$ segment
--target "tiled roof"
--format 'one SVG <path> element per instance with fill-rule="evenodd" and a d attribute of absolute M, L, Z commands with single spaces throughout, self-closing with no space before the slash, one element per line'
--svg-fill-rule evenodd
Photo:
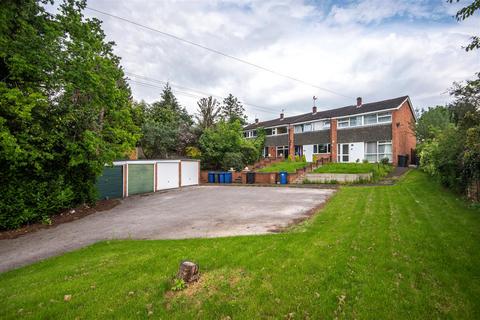
<path fill-rule="evenodd" d="M 323 111 L 319 111 L 314 114 L 311 112 L 295 116 L 285 117 L 283 120 L 279 118 L 275 119 L 247 125 L 244 129 L 253 129 L 259 127 L 267 127 L 278 126 L 284 124 L 286 125 L 294 123 L 306 122 L 321 119 L 335 118 L 340 117 L 358 114 L 392 109 L 398 107 L 409 96 L 402 96 L 396 98 L 380 101 L 369 103 L 365 103 L 360 107 L 353 105 Z"/>

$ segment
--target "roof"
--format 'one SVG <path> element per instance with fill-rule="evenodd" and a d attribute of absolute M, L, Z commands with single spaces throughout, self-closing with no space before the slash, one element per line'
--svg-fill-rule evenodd
<path fill-rule="evenodd" d="M 396 98 L 374 102 L 368 103 L 364 103 L 360 108 L 355 105 L 351 105 L 339 108 L 331 109 L 323 111 L 319 111 L 314 114 L 311 112 L 295 116 L 285 117 L 283 120 L 279 118 L 271 120 L 250 124 L 243 128 L 247 130 L 262 127 L 269 127 L 278 126 L 284 124 L 288 125 L 289 124 L 305 122 L 321 119 L 337 118 L 340 117 L 366 113 L 379 111 L 393 109 L 399 107 L 405 100 L 409 98 L 408 96 L 402 96 Z"/>

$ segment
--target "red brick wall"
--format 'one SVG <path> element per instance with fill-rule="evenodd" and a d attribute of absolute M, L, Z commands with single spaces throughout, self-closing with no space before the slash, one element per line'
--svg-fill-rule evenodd
<path fill-rule="evenodd" d="M 332 118 L 330 126 L 330 130 L 331 156 L 331 162 L 337 162 L 337 120 Z"/>
<path fill-rule="evenodd" d="M 392 161 L 394 165 L 397 165 L 398 155 L 403 155 L 407 154 L 409 158 L 409 164 L 411 161 L 411 149 L 416 149 L 416 138 L 411 124 L 415 121 L 414 116 L 407 100 L 403 103 L 399 109 L 392 112 Z"/>
<path fill-rule="evenodd" d="M 295 156 L 295 150 L 294 133 L 294 129 L 292 125 L 289 125 L 288 132 L 288 141 L 289 153 L 289 157 Z"/>

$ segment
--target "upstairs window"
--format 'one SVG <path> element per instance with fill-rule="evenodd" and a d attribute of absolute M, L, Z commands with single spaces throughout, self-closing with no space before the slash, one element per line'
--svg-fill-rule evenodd
<path fill-rule="evenodd" d="M 376 124 L 377 122 L 377 114 L 372 114 L 370 115 L 365 115 L 364 118 L 364 123 L 365 125 L 372 124 Z"/>
<path fill-rule="evenodd" d="M 356 116 L 354 117 L 350 117 L 349 119 L 351 128 L 352 127 L 357 126 L 361 126 L 362 124 L 362 118 L 364 117 L 360 116 Z"/>
<path fill-rule="evenodd" d="M 308 132 L 312 131 L 312 123 L 307 123 L 303 125 L 303 130 L 304 132 Z"/>
<path fill-rule="evenodd" d="M 282 134 L 286 134 L 288 132 L 288 128 L 285 126 L 276 128 L 277 129 L 276 132 L 277 135 Z"/>
<path fill-rule="evenodd" d="M 340 128 L 344 128 L 349 127 L 349 119 L 345 119 L 343 120 L 339 120 L 338 123 L 338 127 Z"/>
<path fill-rule="evenodd" d="M 388 113 L 379 113 L 378 116 L 378 123 L 384 123 L 391 122 L 392 120 L 392 118 L 391 113 L 387 112 Z"/>
<path fill-rule="evenodd" d="M 294 128 L 294 133 L 303 133 L 303 125 L 295 125 Z"/>
<path fill-rule="evenodd" d="M 269 136 L 273 135 L 273 130 L 272 128 L 269 128 L 265 129 L 265 132 L 267 136 Z"/>

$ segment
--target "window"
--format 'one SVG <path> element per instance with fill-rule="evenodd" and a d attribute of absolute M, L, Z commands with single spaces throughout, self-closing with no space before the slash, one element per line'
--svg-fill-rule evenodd
<path fill-rule="evenodd" d="M 361 126 L 362 124 L 362 118 L 361 116 L 357 116 L 355 117 L 351 117 L 349 118 L 350 124 L 351 127 L 356 126 Z"/>
<path fill-rule="evenodd" d="M 391 113 L 387 112 L 388 113 L 379 113 L 378 116 L 378 123 L 382 123 L 391 122 L 392 118 Z"/>
<path fill-rule="evenodd" d="M 338 123 L 338 127 L 340 128 L 344 128 L 349 126 L 349 119 L 345 119 L 347 120 L 339 120 Z"/>
<path fill-rule="evenodd" d="M 370 115 L 365 115 L 364 118 L 364 124 L 376 124 L 377 122 L 377 114 L 372 114 Z"/>
<path fill-rule="evenodd" d="M 273 135 L 273 130 L 272 128 L 269 128 L 265 129 L 265 132 L 267 136 L 269 136 Z"/>
<path fill-rule="evenodd" d="M 323 122 L 323 129 L 329 129 L 330 127 L 330 120 L 321 121 Z"/>
<path fill-rule="evenodd" d="M 286 157 L 284 158 L 288 157 L 288 146 L 277 146 L 276 149 L 277 153 L 277 157 Z"/>
<path fill-rule="evenodd" d="M 302 133 L 303 131 L 303 125 L 295 125 L 294 128 L 294 133 Z"/>
<path fill-rule="evenodd" d="M 312 131 L 312 123 L 307 123 L 303 125 L 303 130 L 304 132 L 308 132 Z"/>
<path fill-rule="evenodd" d="M 330 148 L 330 144 L 326 143 L 327 144 L 317 144 L 313 145 L 313 153 L 316 154 L 322 154 L 329 153 L 331 152 Z"/>
<path fill-rule="evenodd" d="M 391 141 L 378 141 L 374 142 L 366 142 L 365 145 L 365 159 L 369 161 L 370 162 L 378 162 L 385 158 L 388 158 L 390 162 L 391 160 L 392 162 L 392 145 Z"/>
<path fill-rule="evenodd" d="M 280 127 L 276 128 L 276 133 L 277 135 L 282 134 L 286 134 L 288 130 L 286 126 L 282 127 Z"/>

